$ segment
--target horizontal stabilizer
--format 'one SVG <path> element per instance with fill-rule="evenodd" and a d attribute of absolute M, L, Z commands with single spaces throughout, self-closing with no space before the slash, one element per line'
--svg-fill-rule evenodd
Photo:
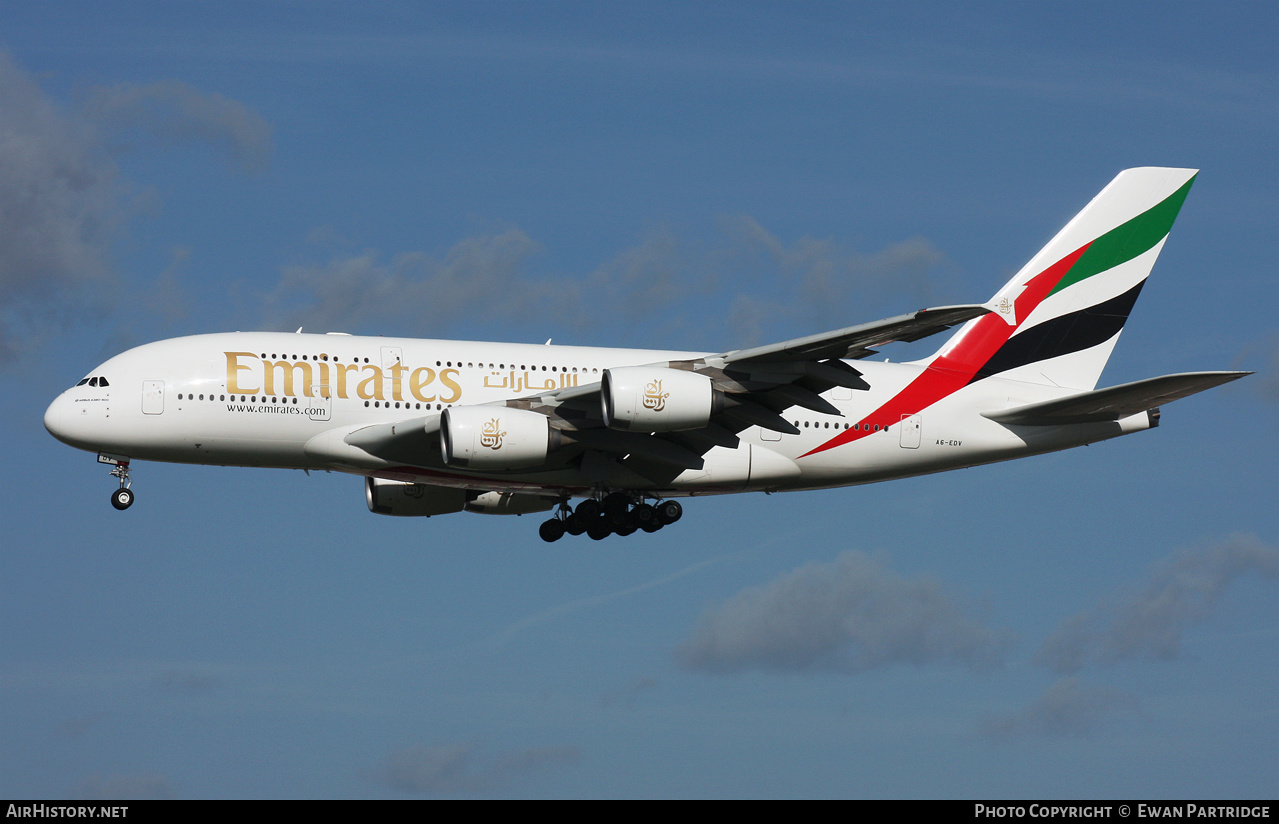
<path fill-rule="evenodd" d="M 1037 403 L 1002 411 L 982 413 L 985 417 L 1003 424 L 1028 425 L 1054 425 L 1118 420 L 1237 379 L 1252 373 L 1244 371 L 1217 371 L 1176 374 L 1142 380 L 1104 389 L 1086 392 L 1055 400 Z"/>

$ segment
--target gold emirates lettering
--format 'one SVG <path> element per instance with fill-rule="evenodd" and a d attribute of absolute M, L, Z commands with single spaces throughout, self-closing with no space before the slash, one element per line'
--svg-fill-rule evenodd
<path fill-rule="evenodd" d="M 232 352 L 226 351 L 226 391 L 235 394 L 259 394 L 292 397 L 300 396 L 349 399 L 351 389 L 359 399 L 387 400 L 386 393 L 389 388 L 392 400 L 405 401 L 405 388 L 411 397 L 421 402 L 455 403 L 462 397 L 462 389 L 457 380 L 459 373 L 457 369 L 434 370 L 427 367 L 412 369 L 399 363 L 385 370 L 375 365 L 281 360 L 264 360 L 250 352 Z"/>

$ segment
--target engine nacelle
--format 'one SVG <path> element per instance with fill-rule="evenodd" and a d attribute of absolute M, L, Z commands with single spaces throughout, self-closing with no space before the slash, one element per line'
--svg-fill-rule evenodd
<path fill-rule="evenodd" d="M 713 415 L 723 409 L 723 393 L 715 389 L 709 377 L 693 372 L 660 367 L 623 367 L 604 370 L 601 389 L 602 412 L 606 426 L 615 429 L 648 432 L 682 431 L 704 427 Z"/>
<path fill-rule="evenodd" d="M 552 428 L 546 416 L 526 410 L 492 406 L 461 406 L 445 409 L 440 426 L 441 447 L 445 463 L 451 466 L 475 469 L 512 469 L 536 466 L 545 462 L 549 451 L 562 444 L 560 431 Z"/>
<path fill-rule="evenodd" d="M 369 510 L 376 514 L 396 516 L 430 516 L 462 511 L 467 503 L 467 490 L 366 477 L 366 499 Z"/>
<path fill-rule="evenodd" d="M 558 499 L 538 495 L 490 491 L 482 493 L 471 493 L 470 498 L 465 507 L 468 512 L 493 515 L 520 515 L 551 510 L 558 504 Z"/>

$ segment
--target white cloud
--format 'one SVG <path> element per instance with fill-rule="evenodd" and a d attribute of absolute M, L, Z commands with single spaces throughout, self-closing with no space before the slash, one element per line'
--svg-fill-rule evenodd
<path fill-rule="evenodd" d="M 392 789 L 403 792 L 438 792 L 471 789 L 472 780 L 468 774 L 470 753 L 470 748 L 462 745 L 443 747 L 419 747 L 395 751 L 388 756 L 375 774 L 376 779 Z"/>
<path fill-rule="evenodd" d="M 917 236 L 870 253 L 861 252 L 831 238 L 802 237 L 788 244 L 747 215 L 721 218 L 720 225 L 730 242 L 719 254 L 729 265 L 764 275 L 761 279 L 781 286 L 777 293 L 786 297 L 769 305 L 769 313 L 791 317 L 803 323 L 832 328 L 874 319 L 847 317 L 849 308 L 866 300 L 867 296 L 904 295 L 915 305 L 906 304 L 901 311 L 931 303 L 938 273 L 948 259 L 928 240 Z"/>
<path fill-rule="evenodd" d="M 475 764 L 473 748 L 468 745 L 446 746 L 409 748 L 392 752 L 370 777 L 376 782 L 397 791 L 408 793 L 475 793 L 495 790 L 520 777 L 550 768 L 575 764 L 581 757 L 576 747 L 533 748 L 499 754 L 487 764 Z"/>
<path fill-rule="evenodd" d="M 869 294 L 892 295 L 900 312 L 921 305 L 945 259 L 927 240 L 911 239 L 870 254 L 858 253 L 830 240 L 801 239 L 789 248 L 750 217 L 721 222 L 720 233 L 705 244 L 684 241 L 671 228 L 661 227 L 587 272 L 540 276 L 531 274 L 534 258 L 544 252 L 540 244 L 518 227 L 462 239 L 441 255 L 416 250 L 388 256 L 374 249 L 338 254 L 321 264 L 287 266 L 266 301 L 268 309 L 261 322 L 267 328 L 358 331 L 374 327 L 381 333 L 438 335 L 452 327 L 473 327 L 477 319 L 516 328 L 532 325 L 538 333 L 552 327 L 606 334 L 613 345 L 634 327 L 660 328 L 664 340 L 683 332 L 695 339 L 670 341 L 676 347 L 708 346 L 727 349 L 759 342 L 778 329 L 816 331 L 867 321 L 865 303 Z M 336 236 L 326 227 L 312 233 L 321 244 Z"/>
<path fill-rule="evenodd" d="M 139 137 L 157 142 L 164 148 L 193 143 L 208 145 L 239 164 L 248 172 L 261 171 L 267 164 L 273 151 L 272 128 L 266 120 L 243 104 L 215 93 L 207 94 L 181 81 L 165 80 L 147 84 L 123 83 L 91 90 L 83 103 L 86 116 L 109 129 L 119 138 Z"/>
<path fill-rule="evenodd" d="M 650 677 L 642 676 L 633 679 L 621 689 L 608 692 L 602 698 L 601 705 L 605 707 L 619 707 L 632 708 L 642 695 L 657 688 L 657 681 Z"/>
<path fill-rule="evenodd" d="M 93 302 L 110 273 L 109 252 L 121 224 L 119 202 L 122 189 L 116 167 L 100 150 L 96 131 L 83 120 L 65 113 L 46 97 L 34 80 L 4 53 L 0 52 L 0 186 L 0 287 L 5 293 L 5 307 L 0 313 L 0 360 L 16 357 L 23 341 L 35 328 L 54 322 L 65 313 Z"/>
<path fill-rule="evenodd" d="M 71 794 L 73 798 L 79 800 L 108 800 L 125 799 L 148 800 L 163 800 L 175 798 L 175 790 L 167 777 L 161 774 L 140 774 L 134 775 L 89 776 L 82 781 Z"/>
<path fill-rule="evenodd" d="M 285 327 L 299 325 L 316 330 L 353 330 L 365 324 L 393 325 L 409 334 L 441 329 L 465 320 L 469 311 L 482 310 L 485 317 L 503 319 L 527 314 L 534 316 L 548 306 L 556 290 L 517 276 L 524 261 L 538 248 L 522 230 L 510 229 L 501 233 L 462 239 L 440 259 L 421 252 L 403 252 L 385 262 L 377 251 L 336 257 L 322 266 L 290 266 L 285 269 L 282 279 L 270 297 L 268 325 Z"/>
<path fill-rule="evenodd" d="M 1250 573 L 1273 579 L 1279 576 L 1279 548 L 1265 545 L 1255 535 L 1235 534 L 1217 543 L 1174 554 L 1152 571 L 1139 591 L 1071 617 L 1041 647 L 1036 661 L 1057 672 L 1074 672 L 1091 663 L 1109 664 L 1138 657 L 1171 658 L 1177 654 L 1185 629 L 1205 620 L 1229 584 Z"/>
<path fill-rule="evenodd" d="M 0 361 L 12 360 L 50 331 L 65 327 L 92 310 L 103 311 L 120 287 L 111 256 L 136 208 L 130 199 L 134 190 L 121 176 L 109 147 L 126 133 L 156 138 L 162 147 L 193 141 L 211 144 L 247 168 L 261 168 L 270 152 L 270 131 L 264 120 L 239 103 L 217 95 L 206 95 L 187 85 L 172 80 L 144 86 L 123 85 L 89 91 L 81 108 L 60 107 L 6 52 L 0 51 L 0 218 L 0 288 L 6 296 L 0 311 Z"/>
<path fill-rule="evenodd" d="M 722 673 L 748 670 L 821 671 L 855 672 L 898 664 L 959 664 L 980 669 L 1000 664 L 1009 638 L 1005 632 L 988 629 L 935 578 L 901 578 L 877 560 L 859 552 L 844 551 L 830 564 L 810 563 L 765 585 L 743 591 L 705 613 L 689 639 L 676 650 L 676 658 L 684 667 Z"/>
<path fill-rule="evenodd" d="M 996 739 L 1005 740 L 1023 737 L 1069 737 L 1086 736 L 1117 717 L 1134 713 L 1137 709 L 1137 700 L 1131 696 L 1110 688 L 1090 688 L 1082 685 L 1076 677 L 1065 677 L 1052 684 L 1040 698 L 1015 713 L 990 719 L 981 724 L 980 729 L 986 735 Z"/>
<path fill-rule="evenodd" d="M 176 695 L 195 695 L 213 692 L 221 688 L 223 683 L 221 678 L 208 672 L 193 671 L 182 669 L 173 669 L 157 674 L 153 680 L 154 686 L 160 691 Z"/>

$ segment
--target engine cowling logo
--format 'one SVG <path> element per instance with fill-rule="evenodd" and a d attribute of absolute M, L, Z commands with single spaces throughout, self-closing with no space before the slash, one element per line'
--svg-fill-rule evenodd
<path fill-rule="evenodd" d="M 643 406 L 648 409 L 658 412 L 663 412 L 666 400 L 671 395 L 662 391 L 662 380 L 653 380 L 646 385 L 643 401 Z"/>
<path fill-rule="evenodd" d="M 482 425 L 481 432 L 480 442 L 482 446 L 496 450 L 500 449 L 504 437 L 506 432 L 500 429 L 500 418 L 494 418 Z"/>

